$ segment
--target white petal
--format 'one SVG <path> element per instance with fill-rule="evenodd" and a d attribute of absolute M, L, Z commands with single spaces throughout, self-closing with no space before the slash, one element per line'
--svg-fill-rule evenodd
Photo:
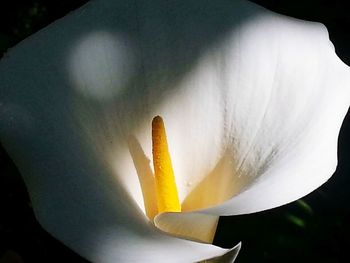
<path fill-rule="evenodd" d="M 225 255 L 218 257 L 205 261 L 205 262 L 220 263 L 233 263 L 235 260 L 236 259 L 241 247 L 241 243 L 238 244 L 228 252 Z"/>
<path fill-rule="evenodd" d="M 278 16 L 243 1 L 229 1 L 225 4 L 213 1 L 207 6 L 190 1 L 176 2 L 174 7 L 163 1 L 129 2 L 96 0 L 38 33 L 17 46 L 0 62 L 0 137 L 5 147 L 18 166 L 26 182 L 39 220 L 49 232 L 82 255 L 98 262 L 115 262 L 128 260 L 158 262 L 178 262 L 179 252 L 183 261 L 194 261 L 217 256 L 226 252 L 213 246 L 169 237 L 159 233 L 153 226 L 148 225 L 142 212 L 143 200 L 135 165 L 127 140 L 132 135 L 139 141 L 143 165 L 147 166 L 147 159 L 151 158 L 150 121 L 154 115 L 161 114 L 165 119 L 173 161 L 181 198 L 185 202 L 191 191 L 197 191 L 196 198 L 203 197 L 204 202 L 190 201 L 186 211 L 217 204 L 237 195 L 233 200 L 206 212 L 228 214 L 258 211 L 289 202 L 309 192 L 327 179 L 336 165 L 336 139 L 342 119 L 349 104 L 349 70 L 336 58 L 323 26 Z M 211 184 L 205 181 L 203 189 L 195 190 L 208 175 L 212 175 L 209 181 L 223 185 L 211 194 L 215 199 L 207 198 L 206 191 Z"/>
<path fill-rule="evenodd" d="M 198 213 L 162 213 L 155 217 L 154 222 L 157 227 L 163 231 L 179 237 L 201 242 L 212 244 L 214 237 L 216 231 L 219 218 L 218 216 L 202 214 Z"/>
<path fill-rule="evenodd" d="M 229 117 L 230 135 L 232 139 L 231 146 L 235 154 L 234 159 L 238 166 L 235 170 L 236 175 L 251 182 L 240 189 L 230 201 L 204 212 L 224 215 L 230 215 L 255 212 L 275 207 L 295 200 L 311 192 L 325 182 L 335 170 L 337 163 L 337 140 L 341 124 L 350 104 L 350 70 L 336 55 L 323 26 L 304 22 L 266 13 L 261 15 L 257 20 L 245 25 L 241 31 L 239 41 L 234 35 L 227 49 L 228 62 L 238 57 L 239 62 L 228 63 L 227 72 L 234 72 L 226 77 L 232 85 L 226 94 L 229 102 L 226 107 Z M 231 49 L 232 44 L 239 42 L 239 48 Z M 237 74 L 233 69 L 240 69 Z"/>
<path fill-rule="evenodd" d="M 160 232 L 149 223 L 133 199 L 133 193 L 140 194 L 138 181 L 126 139 L 133 131 L 138 136 L 137 128 L 147 124 L 148 120 L 142 121 L 144 112 L 142 97 L 142 79 L 140 73 L 141 63 L 137 60 L 139 40 L 137 34 L 137 19 L 132 16 L 135 12 L 134 6 L 124 5 L 117 6 L 101 1 L 90 4 L 36 34 L 20 44 L 5 56 L 0 64 L 1 120 L 0 136 L 4 146 L 17 165 L 26 182 L 37 218 L 46 230 L 78 253 L 90 260 L 98 262 L 123 262 L 127 261 L 158 262 L 190 262 L 221 256 L 228 250 L 209 245 L 171 237 Z M 118 171 L 124 172 L 124 167 L 132 173 L 119 175 Z M 128 177 L 132 177 L 132 185 L 128 181 Z M 141 80 L 141 86 L 134 87 Z M 112 166 L 117 162 L 117 170 Z M 129 21 L 123 24 L 125 17 Z"/>
<path fill-rule="evenodd" d="M 234 196 L 231 201 L 203 212 L 228 215 L 254 212 L 278 206 L 295 200 L 307 194 L 325 182 L 334 172 L 336 165 L 337 138 L 341 124 L 350 103 L 350 70 L 335 54 L 333 45 L 329 41 L 327 31 L 323 25 L 280 16 L 261 9 L 258 14 L 247 21 L 237 19 L 236 27 L 232 27 L 221 40 L 206 48 L 188 73 L 176 83 L 171 82 L 166 70 L 162 78 L 169 80 L 168 85 L 175 84 L 174 88 L 165 91 L 166 95 L 158 107 L 152 110 L 150 117 L 159 114 L 163 116 L 168 130 L 169 143 L 181 199 L 185 211 L 200 209 L 220 204 Z M 141 145 L 145 145 L 145 154 L 150 156 L 148 121 L 141 129 L 145 135 L 140 135 Z M 148 99 L 155 105 L 158 92 L 163 95 L 161 90 L 155 88 Z M 151 71 L 147 79 L 151 84 L 156 78 Z M 184 45 L 188 39 L 177 40 L 178 45 Z M 249 11 L 256 10 L 250 5 L 244 5 Z M 147 45 L 144 49 L 146 54 L 151 50 Z M 171 54 L 177 59 L 181 55 Z M 158 59 L 147 57 L 151 61 Z"/>
<path fill-rule="evenodd" d="M 336 55 L 323 25 L 284 17 L 242 2 L 236 2 L 241 8 L 230 10 L 237 21 L 217 41 L 205 47 L 200 46 L 201 30 L 193 36 L 184 35 L 176 39 L 176 47 L 157 42 L 159 53 L 153 53 L 153 48 L 146 40 L 141 43 L 146 59 L 145 80 L 150 86 L 147 96 L 149 114 L 145 114 L 146 120 L 137 134 L 146 156 L 151 157 L 149 122 L 154 115 L 163 115 L 165 122 L 178 186 L 185 211 L 214 206 L 236 196 L 233 200 L 222 206 L 206 211 L 224 215 L 253 212 L 278 206 L 300 198 L 324 183 L 332 174 L 336 165 L 336 151 L 339 129 L 350 102 L 350 70 Z M 172 26 L 161 22 L 159 27 L 152 27 L 149 18 L 141 16 L 142 32 L 146 35 L 156 34 L 165 38 L 167 31 L 175 34 Z M 194 38 L 198 40 L 193 52 L 202 50 L 191 65 L 182 55 L 187 53 L 180 47 L 193 45 Z M 189 72 L 180 78 L 173 80 L 179 73 L 163 56 L 182 62 L 182 66 L 192 68 Z M 141 9 L 159 14 L 162 7 L 154 8 L 146 3 Z M 250 16 L 246 21 L 238 15 L 238 9 L 244 18 Z M 171 48 L 177 48 L 183 51 L 176 53 Z M 159 65 L 164 70 L 152 70 Z"/>

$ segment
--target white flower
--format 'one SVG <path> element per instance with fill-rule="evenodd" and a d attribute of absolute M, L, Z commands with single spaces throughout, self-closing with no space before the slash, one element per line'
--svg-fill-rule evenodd
<path fill-rule="evenodd" d="M 335 170 L 338 132 L 350 101 L 350 70 L 335 54 L 324 26 L 281 16 L 244 1 L 210 2 L 205 4 L 194 1 L 127 1 L 95 0 L 25 40 L 7 54 L 0 64 L 0 138 L 5 148 L 16 163 L 26 182 L 37 217 L 45 229 L 79 254 L 94 262 L 192 262 L 220 256 L 229 251 L 199 241 L 210 242 L 216 229 L 218 216 L 251 213 L 282 205 L 304 196 L 325 182 Z M 151 119 L 157 115 L 163 116 L 166 125 L 169 145 L 183 213 L 167 213 L 157 216 L 154 224 L 146 215 L 143 195 L 138 176 L 152 176 L 149 160 L 151 156 Z M 233 261 L 239 249 L 239 245 L 226 255 Z"/>

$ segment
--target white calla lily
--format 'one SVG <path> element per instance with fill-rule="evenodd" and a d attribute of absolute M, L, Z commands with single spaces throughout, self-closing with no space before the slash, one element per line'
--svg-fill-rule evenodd
<path fill-rule="evenodd" d="M 37 218 L 46 230 L 81 255 L 94 262 L 192 262 L 208 259 L 234 261 L 241 245 L 229 250 L 211 245 L 219 216 L 257 212 L 285 204 L 306 195 L 322 184 L 332 175 L 337 163 L 336 154 L 339 129 L 350 102 L 350 70 L 336 55 L 325 28 L 320 24 L 280 16 L 246 1 L 209 2 L 204 5 L 194 1 L 129 1 L 95 0 L 24 41 L 8 53 L 0 63 L 0 138 L 5 148 L 18 166 L 28 188 Z M 163 213 L 156 216 L 154 222 L 147 217 L 147 202 L 152 203 L 152 186 L 153 174 L 149 161 L 152 157 L 151 122 L 155 115 L 161 115 L 165 121 L 179 196 L 183 213 Z"/>

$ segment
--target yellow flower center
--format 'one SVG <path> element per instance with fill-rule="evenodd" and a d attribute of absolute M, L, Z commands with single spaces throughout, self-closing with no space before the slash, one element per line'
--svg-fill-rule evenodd
<path fill-rule="evenodd" d="M 155 178 L 156 193 L 157 199 L 158 213 L 169 212 L 181 212 L 181 206 L 179 201 L 177 189 L 172 165 L 168 147 L 167 139 L 163 119 L 159 116 L 155 116 L 152 122 L 152 149 Z"/>

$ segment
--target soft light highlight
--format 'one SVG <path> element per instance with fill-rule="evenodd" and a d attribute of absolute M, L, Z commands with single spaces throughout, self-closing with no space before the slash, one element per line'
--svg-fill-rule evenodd
<path fill-rule="evenodd" d="M 126 36 L 113 34 L 102 31 L 97 31 L 84 36 L 73 49 L 69 67 L 71 68 L 71 76 L 74 86 L 79 93 L 90 98 L 97 100 L 103 100 L 110 99 L 119 94 L 127 85 L 135 70 L 135 56 L 132 42 Z"/>

